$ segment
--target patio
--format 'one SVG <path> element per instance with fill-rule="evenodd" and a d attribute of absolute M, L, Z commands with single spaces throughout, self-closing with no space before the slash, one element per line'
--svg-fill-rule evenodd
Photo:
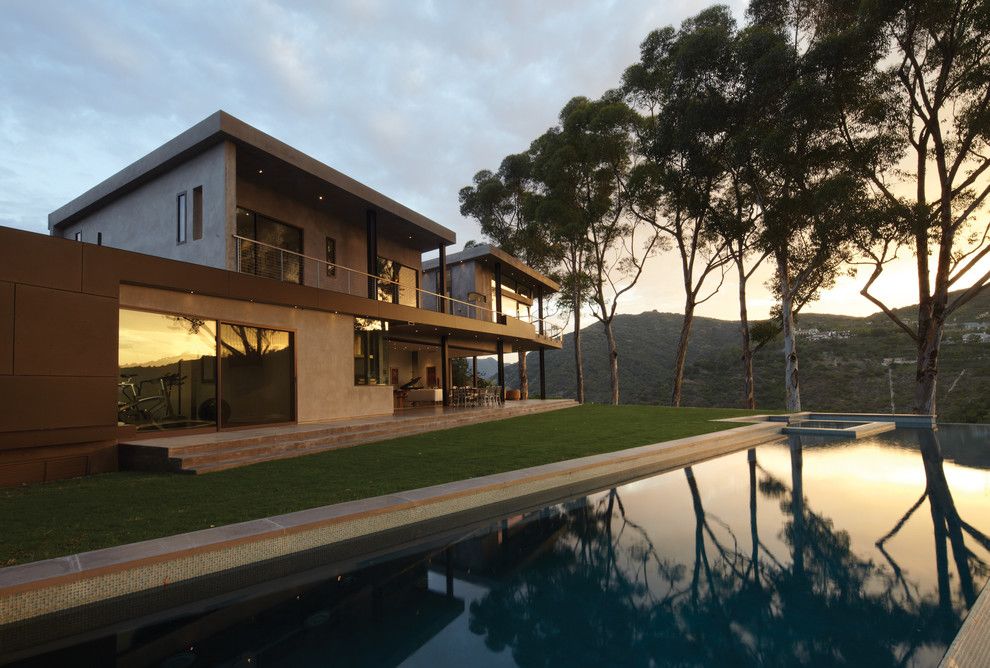
<path fill-rule="evenodd" d="M 449 406 L 434 405 L 404 408 L 388 415 L 312 423 L 284 425 L 207 433 L 157 437 L 119 443 L 121 468 L 135 470 L 204 473 L 254 464 L 260 462 L 300 456 L 403 436 L 562 409 L 577 405 L 573 400 L 525 400 L 502 403 L 485 399 L 484 405 L 466 405 L 468 392 L 460 392 L 461 404 Z M 482 395 L 475 392 L 475 402 Z"/>

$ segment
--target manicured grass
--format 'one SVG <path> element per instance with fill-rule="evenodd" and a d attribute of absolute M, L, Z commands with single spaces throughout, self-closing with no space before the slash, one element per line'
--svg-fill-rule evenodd
<path fill-rule="evenodd" d="M 738 425 L 710 420 L 753 413 L 745 410 L 586 405 L 575 408 L 434 432 L 199 476 L 122 472 L 23 487 L 0 489 L 0 566 L 17 564 L 362 498 L 722 430 Z"/>

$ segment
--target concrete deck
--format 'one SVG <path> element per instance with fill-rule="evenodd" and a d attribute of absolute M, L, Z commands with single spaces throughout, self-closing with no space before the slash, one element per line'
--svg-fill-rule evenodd
<path fill-rule="evenodd" d="M 947 651 L 940 664 L 940 668 L 985 668 L 990 665 L 990 581 L 988 581 L 977 600 L 969 612 L 955 639 Z"/>
<path fill-rule="evenodd" d="M 181 434 L 138 439 L 120 444 L 120 460 L 125 469 L 202 473 L 223 470 L 270 460 L 294 457 L 409 435 L 482 423 L 574 407 L 578 403 L 568 399 L 532 400 L 509 401 L 500 406 L 459 408 L 436 406 L 402 409 L 393 414 L 333 421 L 260 427 L 196 434 Z"/>
<path fill-rule="evenodd" d="M 70 556 L 0 569 L 0 645 L 10 652 L 110 624 L 136 619 L 152 610 L 184 604 L 330 564 L 392 552 L 424 540 L 552 503 L 781 438 L 781 424 L 765 421 L 728 430 L 614 452 L 293 513 Z"/>

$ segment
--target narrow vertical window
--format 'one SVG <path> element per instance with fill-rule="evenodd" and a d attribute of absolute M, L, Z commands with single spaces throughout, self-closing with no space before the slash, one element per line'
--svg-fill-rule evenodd
<path fill-rule="evenodd" d="M 81 241 L 82 239 L 82 237 L 81 232 L 75 232 L 74 236 L 74 240 L 77 241 Z"/>
<path fill-rule="evenodd" d="M 98 246 L 102 246 L 102 232 L 98 232 L 97 235 L 97 244 Z"/>
<path fill-rule="evenodd" d="M 187 239 L 187 231 L 186 218 L 187 214 L 186 209 L 186 193 L 182 192 L 177 197 L 177 243 L 185 243 Z"/>
<path fill-rule="evenodd" d="M 202 186 L 198 186 L 193 189 L 193 231 L 192 235 L 194 241 L 202 238 L 203 232 L 203 190 Z"/>
<path fill-rule="evenodd" d="M 336 243 L 334 238 L 330 237 L 326 237 L 326 251 L 327 273 L 328 276 L 336 276 Z"/>

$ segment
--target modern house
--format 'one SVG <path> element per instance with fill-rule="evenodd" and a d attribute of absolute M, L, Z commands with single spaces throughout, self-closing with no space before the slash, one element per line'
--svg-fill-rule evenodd
<path fill-rule="evenodd" d="M 11 332 L 0 332 L 0 396 L 13 416 L 0 422 L 0 482 L 47 479 L 116 468 L 110 451 L 124 432 L 132 436 L 209 432 L 254 426 L 317 423 L 344 418 L 389 415 L 403 406 L 398 386 L 424 387 L 428 398 L 447 403 L 451 389 L 451 358 L 561 347 L 537 318 L 493 315 L 485 320 L 459 313 L 460 302 L 441 281 L 433 292 L 421 277 L 423 252 L 438 252 L 443 263 L 454 232 L 225 113 L 217 112 L 49 215 L 50 238 L 0 228 L 0 322 L 11 322 Z M 519 261 L 502 259 L 515 276 Z"/>

